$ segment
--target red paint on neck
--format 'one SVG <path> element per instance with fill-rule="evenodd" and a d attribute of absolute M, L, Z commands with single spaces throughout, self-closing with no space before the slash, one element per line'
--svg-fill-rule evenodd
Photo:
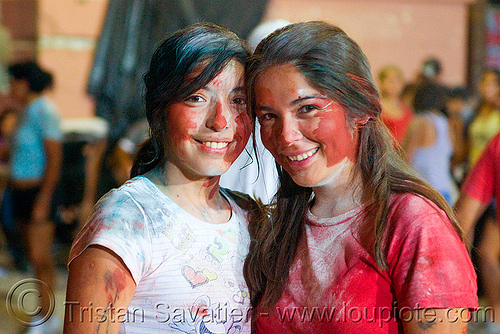
<path fill-rule="evenodd" d="M 210 190 L 208 199 L 210 200 L 214 198 L 214 197 L 218 191 L 219 187 L 218 188 L 220 177 L 221 176 L 215 176 L 206 180 L 203 185 L 204 187 L 211 188 Z"/>

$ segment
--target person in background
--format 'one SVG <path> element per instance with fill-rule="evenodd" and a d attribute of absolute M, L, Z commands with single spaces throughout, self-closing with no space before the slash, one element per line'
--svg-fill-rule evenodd
<path fill-rule="evenodd" d="M 14 107 L 9 103 L 12 106 L 2 105 L 6 107 L 0 114 L 0 199 L 1 203 L 0 208 L 0 217 L 2 228 L 6 238 L 8 249 L 13 261 L 15 269 L 25 273 L 28 269 L 28 261 L 26 257 L 26 250 L 23 244 L 18 225 L 13 215 L 12 200 L 12 195 L 9 185 L 9 160 L 11 140 L 17 126 L 19 120 L 21 108 L 20 106 Z"/>
<path fill-rule="evenodd" d="M 248 228 L 249 211 L 254 204 L 249 197 L 219 187 L 220 175 L 226 171 L 244 149 L 251 133 L 252 121 L 248 111 L 244 86 L 244 64 L 249 54 L 241 40 L 228 30 L 208 23 L 191 25 L 175 33 L 160 44 L 153 55 L 148 72 L 144 75 L 146 113 L 151 135 L 139 150 L 131 172 L 132 178 L 119 188 L 109 192 L 98 201 L 88 222 L 76 238 L 69 255 L 69 270 L 66 299 L 65 333 L 250 333 L 250 324 L 246 319 L 249 306 L 248 290 L 243 279 L 243 264 L 250 242 Z M 81 308 L 90 304 L 104 311 L 98 318 L 81 317 Z M 131 321 L 112 321 L 115 311 Z"/>
<path fill-rule="evenodd" d="M 421 84 L 416 91 L 414 99 L 414 106 L 415 116 L 409 128 L 403 144 L 403 150 L 412 166 L 419 174 L 425 180 L 432 186 L 439 191 L 444 198 L 451 204 L 456 200 L 457 195 L 453 180 L 451 175 L 450 164 L 453 153 L 453 147 L 452 138 L 454 138 L 447 119 L 441 110 L 444 106 L 446 92 L 438 85 L 430 82 Z"/>
<path fill-rule="evenodd" d="M 410 123 L 413 117 L 413 113 L 411 109 L 404 101 L 401 97 L 402 90 L 404 86 L 404 79 L 403 74 L 400 68 L 394 65 L 387 65 L 380 70 L 378 80 L 379 78 L 379 87 L 381 96 L 380 100 L 382 107 L 381 119 L 386 125 L 394 137 L 397 144 L 401 145 L 403 141 Z"/>
<path fill-rule="evenodd" d="M 500 292 L 498 286 L 500 279 L 500 237 L 498 232 L 496 200 L 490 201 L 489 205 L 483 206 L 484 202 L 489 196 L 479 197 L 480 191 L 472 192 L 476 187 L 480 189 L 481 184 L 473 185 L 474 180 L 480 180 L 478 175 L 482 172 L 474 172 L 475 166 L 488 144 L 500 131 L 500 72 L 494 69 L 487 68 L 482 73 L 478 88 L 479 94 L 479 103 L 467 127 L 467 160 L 466 179 L 469 179 L 468 174 L 473 173 L 469 180 L 462 188 L 462 193 L 456 208 L 465 230 L 471 249 L 472 257 L 478 268 L 478 275 L 484 291 L 484 295 L 491 306 L 495 309 L 496 321 L 500 321 L 499 315 L 500 309 Z M 494 323 L 487 326 L 493 331 L 500 332 Z M 488 182 L 493 186 L 494 182 L 492 177 Z M 493 157 L 496 155 L 490 152 L 487 156 Z M 481 167 L 476 170 L 481 171 Z"/>
<path fill-rule="evenodd" d="M 475 272 L 460 236 L 460 231 L 452 210 L 440 194 L 417 176 L 397 152 L 390 135 L 380 118 L 381 106 L 366 57 L 358 45 L 339 28 L 325 22 L 303 22 L 290 25 L 273 33 L 260 43 L 246 67 L 246 82 L 250 105 L 260 123 L 263 144 L 273 155 L 280 166 L 278 170 L 280 181 L 275 209 L 271 209 L 270 221 L 265 214 L 250 223 L 252 241 L 245 265 L 245 278 L 249 287 L 256 333 L 465 333 L 467 324 L 468 309 L 478 306 Z M 433 321 L 419 316 L 425 308 L 444 321 Z M 457 316 L 447 321 L 446 315 L 451 313 Z"/>
<path fill-rule="evenodd" d="M 52 87 L 53 81 L 52 75 L 34 62 L 23 62 L 9 66 L 9 73 L 12 77 L 11 86 L 11 95 L 18 101 L 25 106 L 20 116 L 19 123 L 12 137 L 9 160 L 10 169 L 9 186 L 11 192 L 14 218 L 19 225 L 21 233 L 24 236 L 28 252 L 28 258 L 34 269 L 35 277 L 53 289 L 54 285 L 54 262 L 51 250 L 54 238 L 55 228 L 54 218 L 55 218 L 54 192 L 59 179 L 62 157 L 62 135 L 60 127 L 60 116 L 54 104 L 44 95 L 47 90 Z M 31 327 L 27 333 L 38 333 L 54 331 L 60 327 L 59 319 L 54 316 L 40 326 Z M 50 309 L 51 302 L 49 294 L 42 294 L 39 317 L 44 317 Z M 40 321 L 37 317 L 33 322 L 34 326 Z"/>
<path fill-rule="evenodd" d="M 450 129 L 450 133 L 453 137 L 451 140 L 454 146 L 450 166 L 454 180 L 457 185 L 460 185 L 463 180 L 466 166 L 465 161 L 467 152 L 466 131 L 466 120 L 464 115 L 467 105 L 468 107 L 469 94 L 465 88 L 457 86 L 450 89 L 446 97 L 444 111 L 448 120 Z"/>
<path fill-rule="evenodd" d="M 469 248 L 473 246 L 475 228 L 486 211 L 491 209 L 491 203 L 494 199 L 498 204 L 500 200 L 500 134 L 497 134 L 486 147 L 472 169 L 467 175 L 461 189 L 461 193 L 455 207 L 458 220 L 462 226 Z M 480 272 L 479 276 L 482 280 L 486 299 L 489 306 L 493 308 L 494 319 L 488 319 L 486 324 L 488 333 L 500 333 L 500 265 L 499 261 L 500 253 L 500 241 L 499 222 L 497 214 L 495 223 L 487 221 L 484 226 L 483 236 L 478 247 L 479 254 L 478 259 Z"/>
<path fill-rule="evenodd" d="M 468 152 L 468 160 L 469 168 L 472 168 L 481 154 L 483 149 L 487 144 L 500 130 L 500 72 L 493 69 L 486 69 L 483 73 L 479 85 L 479 104 L 475 113 L 467 128 Z"/>

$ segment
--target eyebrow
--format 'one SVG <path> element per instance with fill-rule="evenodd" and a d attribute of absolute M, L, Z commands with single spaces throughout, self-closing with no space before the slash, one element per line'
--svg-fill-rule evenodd
<path fill-rule="evenodd" d="M 295 106 L 306 100 L 313 99 L 317 99 L 315 98 L 322 99 L 328 99 L 328 97 L 324 95 L 320 94 L 313 94 L 315 95 L 306 96 L 299 98 L 295 100 L 290 103 L 290 106 Z M 256 110 L 265 111 L 273 111 L 273 108 L 269 107 L 270 106 L 257 105 L 256 108 Z"/>
<path fill-rule="evenodd" d="M 306 100 L 319 98 L 320 99 L 328 99 L 327 97 L 321 94 L 313 94 L 315 95 L 306 96 L 299 98 L 295 100 L 290 103 L 290 106 L 294 106 L 297 105 Z"/>
<path fill-rule="evenodd" d="M 245 91 L 244 86 L 239 86 L 237 87 L 236 87 L 229 92 L 232 93 L 237 93 Z M 209 92 L 209 93 L 213 92 L 213 90 L 206 86 L 204 86 L 199 89 L 203 89 Z"/>
<path fill-rule="evenodd" d="M 243 92 L 245 90 L 243 86 L 240 86 L 235 88 L 230 92 Z"/>

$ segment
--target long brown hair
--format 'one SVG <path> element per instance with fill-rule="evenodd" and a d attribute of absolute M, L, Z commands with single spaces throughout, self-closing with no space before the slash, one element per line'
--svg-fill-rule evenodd
<path fill-rule="evenodd" d="M 391 194 L 407 192 L 417 194 L 432 201 L 447 214 L 459 234 L 461 233 L 452 211 L 440 194 L 416 176 L 394 147 L 391 138 L 379 117 L 381 110 L 378 93 L 373 82 L 368 62 L 360 47 L 339 28 L 324 22 L 304 22 L 290 25 L 275 32 L 262 41 L 246 65 L 246 83 L 251 107 L 255 111 L 254 85 L 259 75 L 270 67 L 283 64 L 292 64 L 305 77 L 309 84 L 336 101 L 343 106 L 349 121 L 368 118 L 368 122 L 359 129 L 359 138 L 356 162 L 356 171 L 361 174 L 363 196 L 371 202 L 363 218 L 373 222 L 374 248 L 373 256 L 377 264 L 382 270 L 387 268 L 386 248 L 387 242 L 384 238 L 386 234 Z M 244 273 L 250 292 L 255 319 L 263 308 L 273 307 L 279 300 L 287 283 L 290 268 L 294 260 L 297 248 L 304 234 L 304 220 L 313 189 L 298 186 L 286 171 L 278 165 L 280 186 L 276 196 L 276 205 L 269 219 L 251 223 L 250 230 L 252 241 L 249 254 L 245 262 Z"/>

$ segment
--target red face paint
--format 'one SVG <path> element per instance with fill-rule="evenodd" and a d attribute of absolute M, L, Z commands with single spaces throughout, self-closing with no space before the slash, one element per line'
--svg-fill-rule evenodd
<path fill-rule="evenodd" d="M 222 104 L 220 101 L 217 101 L 215 107 L 215 113 L 213 122 L 215 127 L 218 129 L 224 129 L 227 125 L 227 120 L 225 114 L 224 116 L 224 112 Z"/>
<path fill-rule="evenodd" d="M 192 140 L 192 133 L 196 130 L 198 126 L 197 121 L 197 114 L 195 110 L 190 110 L 188 109 L 180 103 L 176 103 L 171 106 L 167 112 L 167 129 L 169 140 L 169 145 L 177 147 L 181 147 L 181 142 L 188 142 Z M 181 154 L 184 156 L 185 152 L 181 150 Z"/>
<path fill-rule="evenodd" d="M 346 168 L 350 170 L 355 160 L 357 147 L 357 133 L 354 128 L 348 125 L 345 112 L 342 106 L 309 84 L 303 75 L 292 65 L 282 65 L 269 68 L 260 75 L 255 85 L 257 112 L 261 125 L 261 137 L 265 146 L 273 155 L 277 161 L 292 177 L 297 184 L 304 186 L 312 186 L 324 184 L 339 179 L 339 173 Z M 340 178 L 344 178 L 349 173 L 345 170 Z"/>
<path fill-rule="evenodd" d="M 246 95 L 244 89 L 243 75 L 244 69 L 243 65 L 235 61 L 231 61 L 216 77 L 206 85 L 184 99 L 170 106 L 167 111 L 166 124 L 166 145 L 165 149 L 167 162 L 165 166 L 165 173 L 176 178 L 176 182 L 182 182 L 182 177 L 187 182 L 200 178 L 218 176 L 226 171 L 245 147 L 250 131 L 248 124 L 250 119 L 246 112 Z"/>
<path fill-rule="evenodd" d="M 332 103 L 325 109 L 316 113 L 314 116 L 320 118 L 318 126 L 313 132 L 317 141 L 324 145 L 324 149 L 327 159 L 327 167 L 334 166 L 346 157 L 353 162 L 356 154 L 357 133 L 352 131 L 348 126 L 344 109 L 337 103 Z"/>
<path fill-rule="evenodd" d="M 247 143 L 251 133 L 252 129 L 252 121 L 248 113 L 244 112 L 237 116 L 235 120 L 236 124 L 236 132 L 235 137 L 236 143 L 234 149 L 230 151 L 225 155 L 224 160 L 231 163 L 234 162 L 244 149 Z"/>

